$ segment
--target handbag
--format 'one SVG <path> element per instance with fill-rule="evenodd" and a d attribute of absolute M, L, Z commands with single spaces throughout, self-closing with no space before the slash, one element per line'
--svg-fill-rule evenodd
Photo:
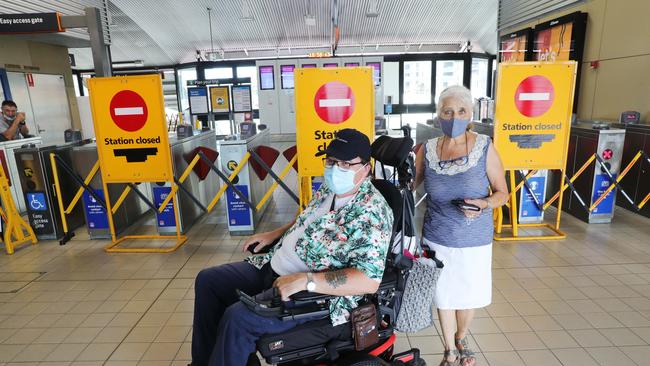
<path fill-rule="evenodd" d="M 375 344 L 379 341 L 378 326 L 378 321 L 376 312 L 376 308 L 374 304 L 366 304 L 358 307 L 352 310 L 351 316 L 352 332 L 355 345 L 355 350 L 360 351 L 365 349 Z"/>
<path fill-rule="evenodd" d="M 395 327 L 398 331 L 409 333 L 413 333 L 429 327 L 433 325 L 433 317 L 432 310 L 435 299 L 435 295 L 437 282 L 444 265 L 441 261 L 435 258 L 435 252 L 430 252 L 430 258 L 422 256 L 417 257 L 412 260 L 412 267 L 409 271 L 404 290 L 401 307 L 397 316 Z"/>

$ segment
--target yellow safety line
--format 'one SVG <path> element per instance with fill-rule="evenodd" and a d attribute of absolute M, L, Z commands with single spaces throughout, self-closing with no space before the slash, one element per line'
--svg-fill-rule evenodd
<path fill-rule="evenodd" d="M 116 202 L 115 201 L 115 206 L 111 208 L 112 215 L 113 214 L 115 214 L 118 209 L 131 191 L 131 186 L 127 185 Z"/>
<path fill-rule="evenodd" d="M 231 174 L 227 179 L 231 182 L 237 176 L 244 166 L 248 161 L 251 153 L 247 152 L 239 163 L 237 167 Z M 210 213 L 228 187 L 228 185 L 224 183 L 224 184 L 217 193 L 207 207 L 207 212 Z"/>
<path fill-rule="evenodd" d="M 591 206 L 589 209 L 590 212 L 594 210 L 600 203 L 618 184 L 626 175 L 632 167 L 641 156 L 641 151 L 639 151 L 632 160 L 620 174 L 615 180 L 601 195 Z"/>
<path fill-rule="evenodd" d="M 81 197 L 85 187 L 80 187 L 77 191 L 74 197 L 68 206 L 65 210 L 65 214 L 70 214 L 78 202 Z M 84 184 L 87 185 L 90 183 L 99 169 L 99 160 L 93 166 L 91 170 L 84 180 Z"/>
<path fill-rule="evenodd" d="M 179 179 L 179 183 L 182 184 L 187 178 L 192 170 L 199 160 L 200 158 L 199 154 L 197 154 L 190 163 L 183 173 Z M 158 209 L 159 213 L 162 213 L 169 202 L 176 194 L 179 189 L 177 185 L 173 184 L 169 194 L 161 204 Z"/>
<path fill-rule="evenodd" d="M 63 229 L 63 233 L 68 233 L 68 226 L 66 218 L 66 214 L 64 208 L 61 191 L 60 188 L 60 184 L 58 175 L 58 171 L 54 153 L 50 153 L 50 160 L 54 178 L 55 187 L 55 191 L 58 203 L 59 211 L 61 217 Z"/>
<path fill-rule="evenodd" d="M 274 181 L 274 182 L 266 193 L 260 201 L 256 207 L 256 210 L 260 210 L 261 208 L 265 203 L 271 196 L 274 191 L 279 185 L 278 181 Z M 285 177 L 290 171 L 293 165 L 297 159 L 297 153 L 293 158 L 283 170 L 278 177 L 282 181 Z"/>
<path fill-rule="evenodd" d="M 596 158 L 595 154 L 589 158 L 573 176 L 569 180 L 572 184 L 583 172 Z M 561 192 L 567 189 L 569 185 L 568 183 L 564 183 L 561 189 L 544 205 L 543 209 L 545 210 L 559 197 Z M 561 177 L 561 181 L 564 181 L 564 177 L 565 176 Z"/>

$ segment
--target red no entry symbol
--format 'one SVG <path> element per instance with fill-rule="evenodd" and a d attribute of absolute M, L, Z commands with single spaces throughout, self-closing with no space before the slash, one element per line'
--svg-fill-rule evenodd
<path fill-rule="evenodd" d="M 342 82 L 334 81 L 322 85 L 317 91 L 314 100 L 314 104 L 315 110 L 319 117 L 324 121 L 331 124 L 339 124 L 349 119 L 353 112 L 355 107 L 355 99 L 351 88 Z"/>
<path fill-rule="evenodd" d="M 548 111 L 552 105 L 554 100 L 554 89 L 550 80 L 544 76 L 538 75 L 525 78 L 519 85 L 515 93 L 515 104 L 517 108 L 524 116 L 531 117 L 537 117 L 542 115 Z"/>
<path fill-rule="evenodd" d="M 116 125 L 123 130 L 133 132 L 142 128 L 145 124 L 148 116 L 148 112 L 146 104 L 143 98 L 136 92 L 129 90 L 122 90 L 114 95 L 110 103 L 110 113 L 113 120 Z"/>

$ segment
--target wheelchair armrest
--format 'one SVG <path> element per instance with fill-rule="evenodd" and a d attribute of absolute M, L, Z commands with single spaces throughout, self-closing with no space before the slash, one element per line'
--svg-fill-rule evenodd
<path fill-rule="evenodd" d="M 256 252 L 253 251 L 256 246 L 256 244 L 249 246 L 248 251 L 251 255 L 265 254 L 267 253 L 280 242 L 281 237 L 279 237 L 270 244 L 267 246 L 261 249 L 260 251 Z"/>
<path fill-rule="evenodd" d="M 298 302 L 303 302 L 324 301 L 334 297 L 333 295 L 328 295 L 314 292 L 302 291 L 290 296 L 291 300 Z"/>

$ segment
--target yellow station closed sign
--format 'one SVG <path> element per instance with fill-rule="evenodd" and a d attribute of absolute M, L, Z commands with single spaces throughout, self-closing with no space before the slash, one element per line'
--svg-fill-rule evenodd
<path fill-rule="evenodd" d="M 138 76 L 93 78 L 89 80 L 90 99 L 102 177 L 106 183 L 119 183 L 171 181 L 173 177 L 164 106 L 162 86 L 160 74 Z"/>
<path fill-rule="evenodd" d="M 576 73 L 576 61 L 550 63 L 542 62 L 505 63 L 499 64 L 496 102 L 494 137 L 494 142 L 506 170 L 521 169 L 564 169 L 566 164 Z"/>
<path fill-rule="evenodd" d="M 321 176 L 324 170 L 323 157 L 315 157 L 316 153 L 325 149 L 329 142 L 335 138 L 337 132 L 342 129 L 353 128 L 367 135 L 372 142 L 374 138 L 374 90 L 371 67 L 358 67 L 356 68 L 318 68 L 297 69 L 295 73 L 296 119 L 296 128 L 298 163 L 299 176 Z"/>

